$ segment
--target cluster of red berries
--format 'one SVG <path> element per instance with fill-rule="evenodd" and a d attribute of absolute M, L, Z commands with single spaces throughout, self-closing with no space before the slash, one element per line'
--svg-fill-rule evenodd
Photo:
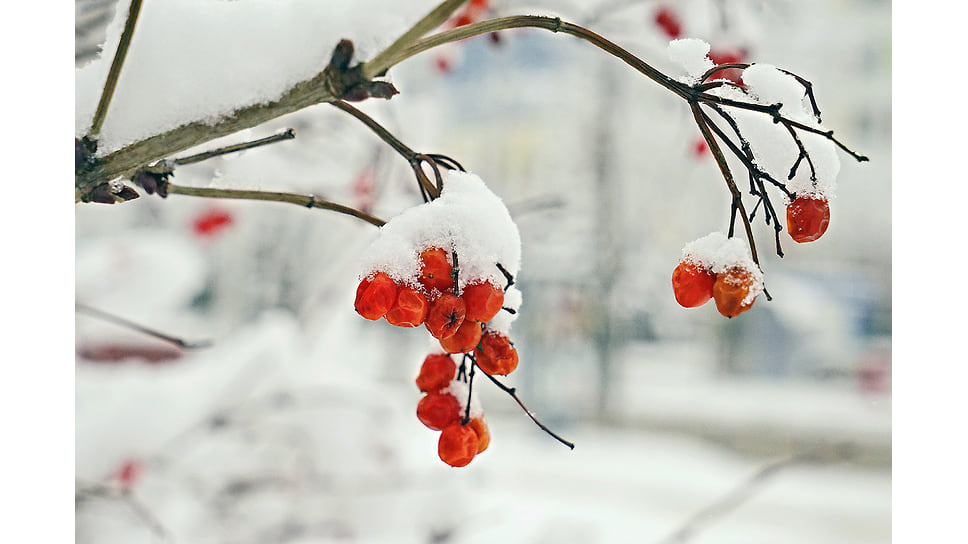
<path fill-rule="evenodd" d="M 728 239 L 720 233 L 714 233 L 689 244 L 683 251 L 683 255 L 672 275 L 673 290 L 677 302 L 683 307 L 692 308 L 701 306 L 713 299 L 719 312 L 725 317 L 732 318 L 750 309 L 762 288 L 762 273 L 740 241 L 734 238 Z"/>
<path fill-rule="evenodd" d="M 441 433 L 438 442 L 438 455 L 442 461 L 453 467 L 466 466 L 478 454 L 487 449 L 490 441 L 490 433 L 483 414 L 468 407 L 470 401 L 466 385 L 456 378 L 458 368 L 449 354 L 432 354 L 427 356 L 422 365 L 416 383 L 420 391 L 425 394 L 418 403 L 416 412 L 418 418 L 425 426 Z"/>
<path fill-rule="evenodd" d="M 682 307 L 691 308 L 703 305 L 713 298 L 718 310 L 723 316 L 731 318 L 751 308 L 756 297 L 754 290 L 757 283 L 754 272 L 741 265 L 735 265 L 718 274 L 705 265 L 687 259 L 680 262 L 673 272 L 672 281 L 675 298 Z"/>
<path fill-rule="evenodd" d="M 830 219 L 830 212 L 828 200 L 822 196 L 799 196 L 787 206 L 787 231 L 794 240 L 799 243 L 814 241 L 820 238 L 827 229 Z"/>
<path fill-rule="evenodd" d="M 390 324 L 403 327 L 416 327 L 423 324 L 446 352 L 452 354 L 473 352 L 478 368 L 491 375 L 506 375 L 516 368 L 518 361 L 517 353 L 506 335 L 494 330 L 488 330 L 486 325 L 503 307 L 504 291 L 489 281 L 472 281 L 457 294 L 457 273 L 450 254 L 440 247 L 425 248 L 419 255 L 420 269 L 416 287 L 392 280 L 386 273 L 378 272 L 362 280 L 357 290 L 355 306 L 358 313 L 369 320 L 386 319 Z"/>

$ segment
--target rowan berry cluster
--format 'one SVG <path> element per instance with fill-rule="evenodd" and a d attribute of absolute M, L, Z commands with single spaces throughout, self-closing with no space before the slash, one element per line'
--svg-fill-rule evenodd
<path fill-rule="evenodd" d="M 736 238 L 728 239 L 720 233 L 713 233 L 687 245 L 683 250 L 682 258 L 672 274 L 672 282 L 675 298 L 680 305 L 687 308 L 700 307 L 713 298 L 719 312 L 729 319 L 750 309 L 759 293 L 763 290 L 762 273 L 748 254 L 748 249 Z"/>
<path fill-rule="evenodd" d="M 416 383 L 421 392 L 425 393 L 417 405 L 417 417 L 428 428 L 441 432 L 438 442 L 438 455 L 443 462 L 455 467 L 466 466 L 478 454 L 487 449 L 490 441 L 490 432 L 482 412 L 471 397 L 469 386 L 459 379 L 459 375 L 466 377 L 464 373 L 459 371 L 451 355 L 439 353 L 427 356 L 422 365 Z"/>

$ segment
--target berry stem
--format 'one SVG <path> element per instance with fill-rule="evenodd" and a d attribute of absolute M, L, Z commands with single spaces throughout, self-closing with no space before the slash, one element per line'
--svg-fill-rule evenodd
<path fill-rule="evenodd" d="M 527 408 L 516 394 L 516 390 L 505 385 L 488 373 L 481 369 L 481 373 L 488 377 L 495 385 L 514 399 L 515 401 L 534 423 L 545 432 L 564 445 L 573 450 L 575 446 L 575 444 L 563 438 L 552 431 L 535 417 L 536 416 Z M 472 364 L 476 365 L 476 361 Z"/>
<path fill-rule="evenodd" d="M 473 387 L 473 383 L 475 374 L 476 363 L 472 358 L 467 382 L 468 384 L 468 393 L 462 425 L 467 425 L 470 421 L 470 411 Z"/>

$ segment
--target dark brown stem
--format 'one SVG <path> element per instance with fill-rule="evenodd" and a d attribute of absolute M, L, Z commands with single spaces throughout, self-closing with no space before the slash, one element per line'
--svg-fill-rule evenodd
<path fill-rule="evenodd" d="M 86 137 L 89 141 L 96 139 L 103 125 L 120 73 L 123 64 L 125 60 L 139 15 L 142 0 L 131 0 L 128 14 L 115 55 L 113 59 L 93 118 L 91 127 Z"/>
<path fill-rule="evenodd" d="M 488 377 L 495 385 L 514 399 L 515 401 L 538 427 L 561 443 L 573 450 L 575 446 L 573 443 L 563 438 L 552 431 L 537 419 L 535 415 L 527 408 L 516 394 L 516 390 L 506 386 L 488 373 L 481 369 L 481 373 Z"/>
<path fill-rule="evenodd" d="M 168 194 L 177 194 L 213 198 L 256 200 L 283 202 L 294 204 L 304 207 L 324 209 L 352 216 L 379 227 L 383 226 L 387 222 L 376 217 L 356 209 L 324 200 L 313 195 L 305 195 L 293 193 L 247 190 L 189 187 L 171 184 L 167 185 Z"/>
<path fill-rule="evenodd" d="M 231 145 L 182 158 L 175 159 L 171 162 L 175 165 L 187 165 L 203 161 L 214 157 L 245 150 L 295 138 L 295 133 L 293 129 L 289 128 L 284 132 L 249 142 Z"/>
<path fill-rule="evenodd" d="M 759 262 L 749 218 L 742 201 L 741 194 L 737 186 L 727 163 L 726 158 L 711 131 L 704 115 L 698 103 L 692 102 L 690 106 L 697 124 L 717 162 L 732 196 L 732 205 L 739 211 L 739 215 L 743 222 L 750 248 L 753 261 L 759 266 Z M 732 233 L 732 226 L 730 232 Z"/>
<path fill-rule="evenodd" d="M 194 349 L 212 346 L 212 342 L 208 340 L 196 342 L 188 342 L 180 338 L 166 334 L 118 316 L 91 307 L 81 303 L 75 303 L 75 311 L 89 315 L 93 317 L 114 323 L 143 333 L 186 349 Z"/>

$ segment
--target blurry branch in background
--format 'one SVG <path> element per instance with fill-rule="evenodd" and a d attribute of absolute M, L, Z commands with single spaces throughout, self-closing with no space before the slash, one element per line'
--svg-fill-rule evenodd
<path fill-rule="evenodd" d="M 93 498 L 111 501 L 118 501 L 127 505 L 151 532 L 155 540 L 161 542 L 174 542 L 171 534 L 147 506 L 140 501 L 128 490 L 94 482 L 83 482 L 78 479 L 75 483 L 75 502 L 77 507 L 83 502 Z"/>
<path fill-rule="evenodd" d="M 840 444 L 821 451 L 804 452 L 771 462 L 763 466 L 747 479 L 721 498 L 710 504 L 692 516 L 677 530 L 656 544 L 681 544 L 687 542 L 694 537 L 696 533 L 707 527 L 711 523 L 731 513 L 755 495 L 767 481 L 784 470 L 798 465 L 811 464 L 824 465 L 849 460 L 852 455 L 850 444 Z"/>
<path fill-rule="evenodd" d="M 81 303 L 75 302 L 75 311 L 134 330 L 173 344 L 184 349 L 195 349 L 208 347 L 212 345 L 211 340 L 206 340 L 195 342 L 188 342 L 180 338 L 160 332 L 129 320 L 94 308 Z"/>

